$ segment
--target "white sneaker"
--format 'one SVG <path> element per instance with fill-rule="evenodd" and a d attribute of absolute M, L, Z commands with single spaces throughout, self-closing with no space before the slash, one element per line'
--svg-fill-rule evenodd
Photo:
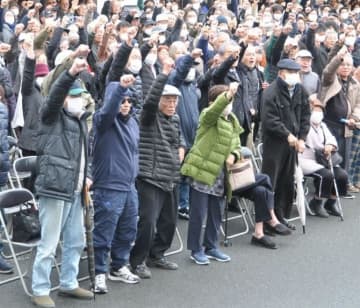
<path fill-rule="evenodd" d="M 124 266 L 122 267 L 116 271 L 111 271 L 108 278 L 112 281 L 119 281 L 130 284 L 135 284 L 140 282 L 140 277 L 132 273 L 127 266 Z"/>
<path fill-rule="evenodd" d="M 106 275 L 104 274 L 99 274 L 95 276 L 95 288 L 93 291 L 94 293 L 99 294 L 103 294 L 108 293 L 108 291 L 106 283 Z"/>

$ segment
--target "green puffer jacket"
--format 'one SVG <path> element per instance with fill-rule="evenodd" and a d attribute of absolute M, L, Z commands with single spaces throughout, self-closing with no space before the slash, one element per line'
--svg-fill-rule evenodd
<path fill-rule="evenodd" d="M 229 116 L 227 121 L 221 113 L 230 102 L 224 94 L 219 95 L 213 104 L 209 107 L 203 110 L 200 116 L 197 132 L 194 144 L 186 157 L 183 165 L 181 169 L 182 174 L 190 177 L 199 182 L 204 183 L 210 186 L 214 185 L 216 179 L 219 175 L 229 154 L 234 154 L 237 160 L 240 159 L 240 141 L 239 136 L 243 131 L 236 117 L 232 112 Z"/>

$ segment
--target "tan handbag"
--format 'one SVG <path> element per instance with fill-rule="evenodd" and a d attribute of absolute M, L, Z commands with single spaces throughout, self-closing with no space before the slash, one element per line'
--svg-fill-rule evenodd
<path fill-rule="evenodd" d="M 255 174 L 253 166 L 251 160 L 244 160 L 236 163 L 228 168 L 229 176 L 229 182 L 233 191 L 243 188 L 252 184 L 255 183 Z"/>

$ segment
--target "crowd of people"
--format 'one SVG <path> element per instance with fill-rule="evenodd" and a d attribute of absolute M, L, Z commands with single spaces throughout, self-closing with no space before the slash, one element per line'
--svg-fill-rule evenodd
<path fill-rule="evenodd" d="M 314 178 L 315 193 L 309 207 L 318 217 L 341 216 L 336 200 L 333 176 L 341 196 L 353 199 L 360 189 L 360 4 L 355 1 L 317 0 L 302 1 L 254 0 L 185 0 L 181 1 L 141 0 L 135 6 L 126 6 L 122 0 L 108 0 L 100 5 L 91 0 L 0 0 L 0 140 L 1 144 L 0 185 L 5 187 L 10 166 L 7 135 L 14 135 L 24 156 L 37 155 L 37 171 L 33 186 L 39 205 L 41 237 L 34 263 L 32 279 L 33 303 L 40 307 L 56 307 L 50 296 L 52 263 L 60 238 L 63 244 L 59 295 L 92 300 L 93 293 L 108 293 L 106 279 L 133 284 L 152 277 L 151 266 L 174 271 L 179 266 L 164 256 L 174 237 L 178 217 L 189 221 L 187 243 L 190 257 L 197 265 L 208 265 L 211 259 L 226 263 L 232 259 L 219 249 L 219 236 L 224 206 L 234 195 L 254 201 L 256 223 L 251 243 L 261 247 L 277 249 L 271 234 L 290 235 L 296 226 L 288 222 L 295 194 L 294 173 L 298 164 L 305 175 Z M 93 190 L 94 214 L 95 287 L 91 291 L 80 288 L 77 279 L 80 257 L 84 248 L 83 193 L 85 189 Z M 228 168 L 248 157 L 246 147 L 252 150 L 262 142 L 262 169 L 250 186 L 232 192 L 228 182 Z M 327 159 L 339 153 L 333 172 L 318 160 L 319 152 Z M 0 257 L 0 273 L 12 272 L 12 266 Z"/>

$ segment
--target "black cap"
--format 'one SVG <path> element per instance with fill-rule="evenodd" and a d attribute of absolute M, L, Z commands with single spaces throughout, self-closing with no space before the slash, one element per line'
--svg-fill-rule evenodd
<path fill-rule="evenodd" d="M 295 61 L 291 59 L 282 59 L 277 63 L 277 67 L 280 69 L 284 69 L 289 70 L 299 71 L 301 68 L 299 64 Z"/>
<path fill-rule="evenodd" d="M 153 25 L 157 24 L 155 23 L 156 22 L 152 20 L 152 19 L 148 19 L 143 22 L 144 26 Z"/>

